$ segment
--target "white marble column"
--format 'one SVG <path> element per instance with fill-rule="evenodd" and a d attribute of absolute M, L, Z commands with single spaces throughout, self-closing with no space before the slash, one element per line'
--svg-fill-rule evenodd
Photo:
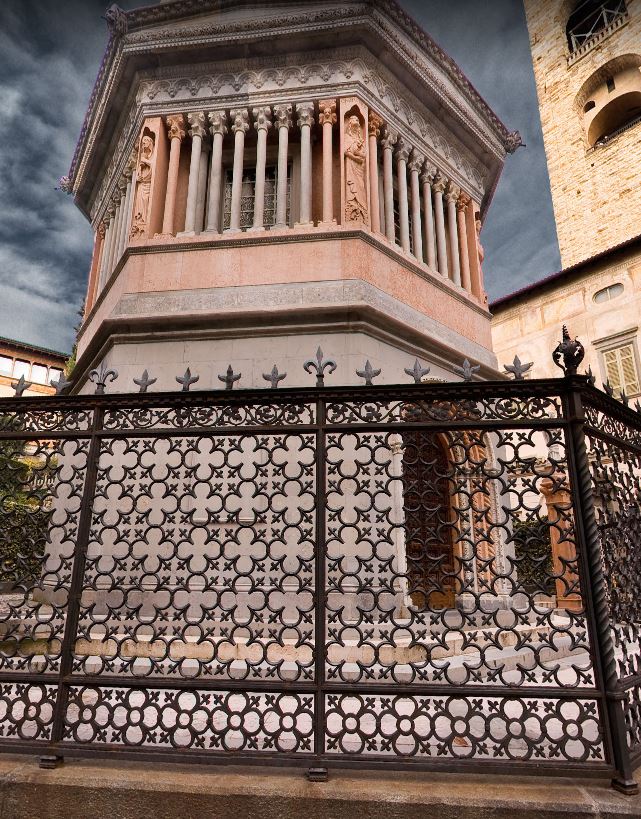
<path fill-rule="evenodd" d="M 117 232 L 115 237 L 114 260 L 114 267 L 122 256 L 123 239 L 123 235 L 126 219 L 126 209 L 127 195 L 129 183 L 129 179 L 123 174 L 118 183 L 119 196 L 118 209 L 118 213 Z"/>
<path fill-rule="evenodd" d="M 399 222 L 400 243 L 402 250 L 406 253 L 410 253 L 409 210 L 408 199 L 407 176 L 407 163 L 410 151 L 409 147 L 405 144 L 404 140 L 399 139 L 397 143 L 395 152 L 397 176 L 398 194 Z"/>
<path fill-rule="evenodd" d="M 303 226 L 312 225 L 312 168 L 311 145 L 311 127 L 314 123 L 313 115 L 314 111 L 314 106 L 312 102 L 305 102 L 296 105 L 298 117 L 297 121 L 300 131 L 300 205 L 299 224 Z"/>
<path fill-rule="evenodd" d="M 198 189 L 196 207 L 195 232 L 197 235 L 203 232 L 204 228 L 207 191 L 207 181 L 209 164 L 210 146 L 208 142 L 203 140 L 201 147 L 198 182 Z"/>
<path fill-rule="evenodd" d="M 126 169 L 124 175 L 127 180 L 127 190 L 125 200 L 125 208 L 124 217 L 121 230 L 121 241 L 119 255 L 122 255 L 128 245 L 133 214 L 134 200 L 135 196 L 136 180 L 137 151 L 133 151 L 131 155 Z"/>
<path fill-rule="evenodd" d="M 190 127 L 189 133 L 192 138 L 190 165 L 184 230 L 181 235 L 194 235 L 196 226 L 196 216 L 198 193 L 198 186 L 200 174 L 200 164 L 203 139 L 206 135 L 206 116 L 204 112 L 193 112 L 188 114 L 188 120 Z"/>
<path fill-rule="evenodd" d="M 266 166 L 267 134 L 272 125 L 271 118 L 272 114 L 271 107 L 267 106 L 253 109 L 254 126 L 257 131 L 257 144 L 255 190 L 253 221 L 252 230 L 264 231 L 265 170 Z"/>
<path fill-rule="evenodd" d="M 459 247 L 460 254 L 461 280 L 462 287 L 468 292 L 472 293 L 469 253 L 467 233 L 467 223 L 466 214 L 471 201 L 470 197 L 466 193 L 461 193 L 456 203 Z"/>
<path fill-rule="evenodd" d="M 244 147 L 245 135 L 249 127 L 249 115 L 247 109 L 239 109 L 231 112 L 231 117 L 233 121 L 232 130 L 235 138 L 232 183 L 230 228 L 225 232 L 236 232 L 240 231 L 242 187 L 244 164 Z"/>
<path fill-rule="evenodd" d="M 383 121 L 376 113 L 370 110 L 368 116 L 369 164 L 370 198 L 371 230 L 377 233 L 381 233 L 380 214 L 379 185 L 378 150 L 378 139 Z"/>
<path fill-rule="evenodd" d="M 111 204 L 106 210 L 103 222 L 105 227 L 105 231 L 101 256 L 98 284 L 98 292 L 101 291 L 106 280 L 109 255 L 110 242 L 113 222 L 113 208 Z"/>
<path fill-rule="evenodd" d="M 210 130 L 212 137 L 212 151 L 209 186 L 207 217 L 205 232 L 219 234 L 221 227 L 221 203 L 222 181 L 222 156 L 224 136 L 227 132 L 226 122 L 227 117 L 224 111 L 209 112 Z"/>
<path fill-rule="evenodd" d="M 385 229 L 387 238 L 391 243 L 395 243 L 394 212 L 393 169 L 392 150 L 398 139 L 398 134 L 386 127 L 386 133 L 381 142 L 383 149 L 383 172 L 384 194 Z"/>
<path fill-rule="evenodd" d="M 413 254 L 419 262 L 423 262 L 421 211 L 419 173 L 424 163 L 424 157 L 414 148 L 409 161 L 411 203 Z"/>
<path fill-rule="evenodd" d="M 432 186 L 434 197 L 433 201 L 437 252 L 437 258 L 438 272 L 443 276 L 448 277 L 448 265 L 445 228 L 443 195 L 447 183 L 445 178 L 438 171 L 433 181 Z"/>
<path fill-rule="evenodd" d="M 177 188 L 181 145 L 186 134 L 185 129 L 185 120 L 183 114 L 166 117 L 170 142 L 170 152 L 162 230 L 163 235 L 173 235 L 174 231 L 176 192 Z"/>
<path fill-rule="evenodd" d="M 447 208 L 450 258 L 450 277 L 455 284 L 461 286 L 461 277 L 456 212 L 456 203 L 460 195 L 460 189 L 450 181 L 447 187 L 445 199 Z"/>
<path fill-rule="evenodd" d="M 281 104 L 274 107 L 274 115 L 278 129 L 279 146 L 278 151 L 277 184 L 277 202 L 275 227 L 283 228 L 288 226 L 287 219 L 288 159 L 288 139 L 289 129 L 292 124 L 292 104 Z"/>
<path fill-rule="evenodd" d="M 108 275 L 110 275 L 114 268 L 116 263 L 117 239 L 118 241 L 121 212 L 120 204 L 121 198 L 120 191 L 114 195 L 112 202 L 113 204 L 113 224 L 110 239 L 108 266 Z"/>
<path fill-rule="evenodd" d="M 432 270 L 437 271 L 436 254 L 436 249 L 434 231 L 434 215 L 432 200 L 432 183 L 436 174 L 436 167 L 425 165 L 420 177 L 422 186 L 424 221 L 424 232 L 426 256 L 426 263 Z"/>
<path fill-rule="evenodd" d="M 323 200 L 322 221 L 326 224 L 334 223 L 333 204 L 333 127 L 337 120 L 335 99 L 327 99 L 319 101 L 319 122 L 322 126 L 323 140 L 322 190 Z"/>

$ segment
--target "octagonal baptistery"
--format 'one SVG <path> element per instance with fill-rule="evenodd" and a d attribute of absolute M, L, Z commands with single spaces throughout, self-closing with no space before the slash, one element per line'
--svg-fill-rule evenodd
<path fill-rule="evenodd" d="M 133 378 L 148 368 L 155 390 L 177 389 L 176 378 L 188 367 L 199 376 L 198 389 L 222 388 L 219 378 L 230 363 L 241 378 L 235 387 L 263 387 L 273 364 L 288 375 L 286 386 L 310 384 L 302 363 L 320 347 L 338 363 L 332 384 L 362 383 L 356 374 L 367 358 L 381 373 L 377 383 L 398 383 L 417 357 L 433 378 L 449 380 L 464 357 L 481 366 L 477 377 L 489 377 L 496 369 L 481 267 L 483 253 L 478 236 L 506 155 L 520 145 L 519 133 L 509 133 L 451 59 L 393 0 L 276 0 L 267 4 L 242 0 L 173 0 L 125 12 L 114 6 L 107 13 L 110 37 L 66 186 L 96 230 L 84 322 L 79 335 L 75 391 L 94 391 L 87 374 L 103 361 L 120 373 L 110 391 L 133 391 Z"/>

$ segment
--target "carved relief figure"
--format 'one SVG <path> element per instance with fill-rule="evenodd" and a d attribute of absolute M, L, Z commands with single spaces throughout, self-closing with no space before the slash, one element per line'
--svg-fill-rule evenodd
<path fill-rule="evenodd" d="M 142 136 L 141 147 L 136 179 L 136 191 L 131 232 L 132 237 L 144 235 L 146 229 L 152 176 L 152 159 L 155 146 L 153 136 L 146 134 Z"/>
<path fill-rule="evenodd" d="M 368 210 L 367 206 L 365 152 L 363 132 L 359 118 L 355 115 L 350 115 L 347 120 L 345 131 L 345 215 L 346 221 L 366 221 Z"/>

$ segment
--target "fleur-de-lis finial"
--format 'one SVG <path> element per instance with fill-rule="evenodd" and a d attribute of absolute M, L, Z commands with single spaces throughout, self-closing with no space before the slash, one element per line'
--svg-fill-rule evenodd
<path fill-rule="evenodd" d="M 263 373 L 263 379 L 271 383 L 271 389 L 277 389 L 278 385 L 280 381 L 286 378 L 287 373 L 279 374 L 278 367 L 274 364 L 270 374 Z"/>
<path fill-rule="evenodd" d="M 327 368 L 330 374 L 336 370 L 337 366 L 336 362 L 332 359 L 324 359 L 324 355 L 320 345 L 317 350 L 315 359 L 308 359 L 303 365 L 306 372 L 310 373 L 315 370 L 316 378 L 316 387 L 324 387 L 324 370 Z"/>
<path fill-rule="evenodd" d="M 524 380 L 524 375 L 530 370 L 534 362 L 522 363 L 516 354 L 511 365 L 504 365 L 505 372 L 512 374 L 515 380 Z"/>
<path fill-rule="evenodd" d="M 620 399 L 622 403 L 626 406 L 630 405 L 629 404 L 629 397 L 626 393 L 624 388 L 622 388 L 620 395 Z"/>
<path fill-rule="evenodd" d="M 70 386 L 72 382 L 66 379 L 65 375 L 62 372 L 57 380 L 50 380 L 50 385 L 54 387 L 56 392 L 56 395 L 60 395 L 64 393 L 66 389 Z"/>
<path fill-rule="evenodd" d="M 469 360 L 465 357 L 462 367 L 454 366 L 453 368 L 458 374 L 462 375 L 464 381 L 468 382 L 472 381 L 474 374 L 480 370 L 480 365 L 472 365 Z"/>
<path fill-rule="evenodd" d="M 415 383 L 421 383 L 423 377 L 427 375 L 430 371 L 430 367 L 428 366 L 424 368 L 416 358 L 414 364 L 412 368 L 404 368 L 404 372 L 408 375 L 412 377 Z"/>
<path fill-rule="evenodd" d="M 153 385 L 158 380 L 155 378 L 150 378 L 149 374 L 147 369 L 145 369 L 142 375 L 139 379 L 134 378 L 133 380 L 136 385 L 140 387 L 139 392 L 142 393 L 146 393 L 149 386 Z"/>
<path fill-rule="evenodd" d="M 614 393 L 614 389 L 611 384 L 609 378 L 607 378 L 605 382 L 602 384 L 604 392 L 610 397 L 613 397 Z"/>
<path fill-rule="evenodd" d="M 107 364 L 103 361 L 99 369 L 92 370 L 89 374 L 89 379 L 96 384 L 95 395 L 101 395 L 105 394 L 105 389 L 108 381 L 114 382 L 118 377 L 118 372 L 113 369 L 107 369 Z"/>
<path fill-rule="evenodd" d="M 641 414 L 641 404 L 638 399 L 635 403 L 634 407 L 637 412 L 637 413 Z"/>
<path fill-rule="evenodd" d="M 590 366 L 589 366 L 587 372 L 586 370 L 586 375 L 588 383 L 592 386 L 595 386 L 596 381 L 596 377 L 592 371 Z"/>
<path fill-rule="evenodd" d="M 580 341 L 576 338 L 572 340 L 566 325 L 562 326 L 562 339 L 552 353 L 552 357 L 555 364 L 564 371 L 566 376 L 577 374 L 578 367 L 584 358 L 585 352 L 584 348 Z"/>
<path fill-rule="evenodd" d="M 381 369 L 373 369 L 371 364 L 369 360 L 367 360 L 362 371 L 356 370 L 356 374 L 361 378 L 365 378 L 365 386 L 372 386 L 372 379 L 377 376 L 381 374 Z"/>
<path fill-rule="evenodd" d="M 31 382 L 26 381 L 24 375 L 21 375 L 19 380 L 11 384 L 11 386 L 14 390 L 15 397 L 22 397 L 23 393 L 30 387 L 33 386 Z"/>
<path fill-rule="evenodd" d="M 234 383 L 240 379 L 242 374 L 241 373 L 235 374 L 233 370 L 232 365 L 229 365 L 225 375 L 218 375 L 218 379 L 224 383 L 225 383 L 225 390 L 232 390 Z"/>
<path fill-rule="evenodd" d="M 185 372 L 183 376 L 177 376 L 176 379 L 177 382 L 182 385 L 182 391 L 187 392 L 189 391 L 191 385 L 199 381 L 199 375 L 192 376 L 189 366 Z"/>

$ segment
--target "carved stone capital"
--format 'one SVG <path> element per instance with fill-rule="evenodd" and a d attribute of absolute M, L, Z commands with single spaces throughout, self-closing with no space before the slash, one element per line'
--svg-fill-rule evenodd
<path fill-rule="evenodd" d="M 452 202 L 456 203 L 461 193 L 460 188 L 453 183 L 454 182 L 449 181 L 446 190 L 445 199 L 448 204 Z"/>
<path fill-rule="evenodd" d="M 128 180 L 124 173 L 119 179 L 117 184 L 119 195 L 119 199 L 122 200 L 126 195 Z"/>
<path fill-rule="evenodd" d="M 137 159 L 137 150 L 131 151 L 131 153 L 127 164 L 123 173 L 127 180 L 130 180 L 136 167 Z"/>
<path fill-rule="evenodd" d="M 438 172 L 436 167 L 426 162 L 421 172 L 420 176 L 420 180 L 422 184 L 426 184 L 432 185 Z"/>
<path fill-rule="evenodd" d="M 182 140 L 186 137 L 185 122 L 185 118 L 183 114 L 177 114 L 175 115 L 167 116 L 166 121 L 168 132 L 168 137 L 170 140 L 177 139 Z"/>
<path fill-rule="evenodd" d="M 290 128 L 292 125 L 292 105 L 288 103 L 282 103 L 284 104 L 275 105 L 273 108 L 274 115 L 278 128 Z"/>
<path fill-rule="evenodd" d="M 396 161 L 402 161 L 407 163 L 410 153 L 411 149 L 403 139 L 399 138 L 396 143 L 395 151 L 394 153 Z"/>
<path fill-rule="evenodd" d="M 447 185 L 447 181 L 445 177 L 438 171 L 437 171 L 432 183 L 433 190 L 437 193 L 444 193 Z"/>
<path fill-rule="evenodd" d="M 252 115 L 254 119 L 254 126 L 257 131 L 261 130 L 268 131 L 272 126 L 271 115 L 272 117 L 272 110 L 270 106 L 263 106 L 252 109 Z"/>
<path fill-rule="evenodd" d="M 336 99 L 327 99 L 319 101 L 319 123 L 322 125 L 329 124 L 333 125 L 337 122 L 336 109 Z"/>
<path fill-rule="evenodd" d="M 314 104 L 311 102 L 304 102 L 296 105 L 296 110 L 298 115 L 297 122 L 299 128 L 306 126 L 312 126 L 314 123 L 313 113 L 314 115 Z"/>
<path fill-rule="evenodd" d="M 372 111 L 370 111 L 368 115 L 368 132 L 369 136 L 378 137 L 381 129 L 383 125 L 383 119 L 379 115 Z"/>
<path fill-rule="evenodd" d="M 103 220 L 98 226 L 97 233 L 101 240 L 104 240 L 106 232 L 107 226 L 106 222 Z"/>
<path fill-rule="evenodd" d="M 471 199 L 465 192 L 461 192 L 457 200 L 456 205 L 458 211 L 465 211 L 470 203 Z"/>
<path fill-rule="evenodd" d="M 232 121 L 231 131 L 235 134 L 240 131 L 247 132 L 249 128 L 249 114 L 247 109 L 238 109 L 230 111 L 230 114 Z"/>
<path fill-rule="evenodd" d="M 112 199 L 108 205 L 105 212 L 105 221 L 108 226 L 110 224 L 114 216 L 116 207 Z"/>
<path fill-rule="evenodd" d="M 388 149 L 392 150 L 394 145 L 398 142 L 398 133 L 388 127 L 386 127 L 384 136 L 381 141 L 382 146 L 384 149 Z"/>
<path fill-rule="evenodd" d="M 208 113 L 210 125 L 210 131 L 211 135 L 220 134 L 224 136 L 228 131 L 227 126 L 227 114 L 223 111 L 213 111 Z"/>
<path fill-rule="evenodd" d="M 207 133 L 207 120 L 205 112 L 201 111 L 202 112 L 193 112 L 188 114 L 188 120 L 190 128 L 189 133 L 192 137 L 197 136 L 203 139 Z"/>
<path fill-rule="evenodd" d="M 414 148 L 411 153 L 408 164 L 409 171 L 413 171 L 420 172 L 422 168 L 425 161 L 425 157 L 418 151 Z"/>

